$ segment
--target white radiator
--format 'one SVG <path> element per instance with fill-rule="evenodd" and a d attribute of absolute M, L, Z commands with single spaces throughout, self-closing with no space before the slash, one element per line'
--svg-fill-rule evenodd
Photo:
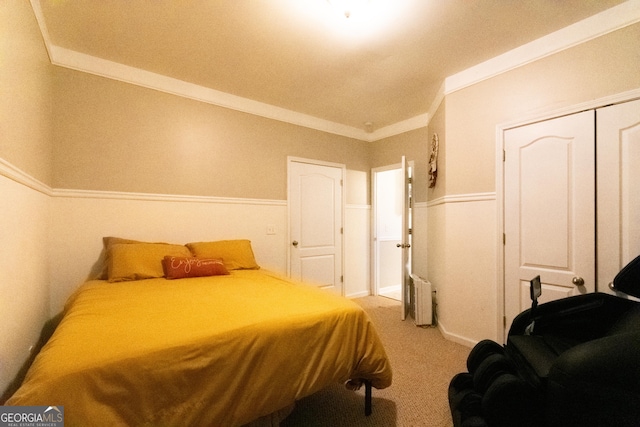
<path fill-rule="evenodd" d="M 432 287 L 430 282 L 414 274 L 410 274 L 413 282 L 415 309 L 414 317 L 416 325 L 420 326 L 425 325 L 431 325 L 433 322 L 433 312 L 432 291 Z"/>

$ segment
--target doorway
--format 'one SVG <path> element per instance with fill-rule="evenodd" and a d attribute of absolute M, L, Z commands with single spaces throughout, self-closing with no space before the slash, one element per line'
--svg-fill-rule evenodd
<path fill-rule="evenodd" d="M 404 169 L 401 163 L 372 169 L 373 207 L 372 237 L 373 243 L 372 265 L 373 277 L 373 294 L 401 301 L 409 301 L 406 285 L 407 267 L 411 265 L 411 234 L 407 230 L 411 230 L 411 208 L 410 181 L 404 174 L 411 175 L 411 163 Z"/>
<path fill-rule="evenodd" d="M 374 216 L 375 220 L 374 229 L 374 284 L 375 294 L 401 301 L 402 265 L 402 255 L 397 246 L 402 240 L 402 194 L 403 188 L 402 183 L 403 175 L 399 164 L 385 167 L 374 169 Z"/>

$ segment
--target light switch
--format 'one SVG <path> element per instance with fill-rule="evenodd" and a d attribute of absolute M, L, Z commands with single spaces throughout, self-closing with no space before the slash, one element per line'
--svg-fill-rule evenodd
<path fill-rule="evenodd" d="M 275 235 L 276 233 L 276 229 L 275 225 L 267 225 L 267 235 Z"/>

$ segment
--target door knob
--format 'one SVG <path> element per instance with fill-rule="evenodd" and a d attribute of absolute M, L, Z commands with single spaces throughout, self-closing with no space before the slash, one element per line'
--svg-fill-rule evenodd
<path fill-rule="evenodd" d="M 397 244 L 396 245 L 397 248 L 401 248 L 402 246 L 403 245 L 399 243 Z"/>
<path fill-rule="evenodd" d="M 297 242 L 299 241 L 294 240 L 292 243 L 293 246 L 296 247 L 297 247 L 299 243 Z"/>
<path fill-rule="evenodd" d="M 581 277 L 575 276 L 577 277 L 573 277 L 572 282 L 574 285 L 579 286 L 583 286 L 585 283 L 583 278 Z"/>

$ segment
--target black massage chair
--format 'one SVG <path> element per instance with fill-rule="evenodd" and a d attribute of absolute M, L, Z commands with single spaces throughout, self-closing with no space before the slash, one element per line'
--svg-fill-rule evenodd
<path fill-rule="evenodd" d="M 449 388 L 449 403 L 455 427 L 588 426 L 640 427 L 640 301 L 603 293 L 586 294 L 537 305 L 537 298 L 540 294 L 539 276 L 531 282 L 532 308 L 518 315 L 511 326 L 506 345 L 487 340 L 479 342 L 471 351 L 467 360 L 467 372 L 458 374 L 451 380 Z M 640 255 L 619 272 L 611 286 L 614 290 L 636 298 L 640 297 Z"/>

